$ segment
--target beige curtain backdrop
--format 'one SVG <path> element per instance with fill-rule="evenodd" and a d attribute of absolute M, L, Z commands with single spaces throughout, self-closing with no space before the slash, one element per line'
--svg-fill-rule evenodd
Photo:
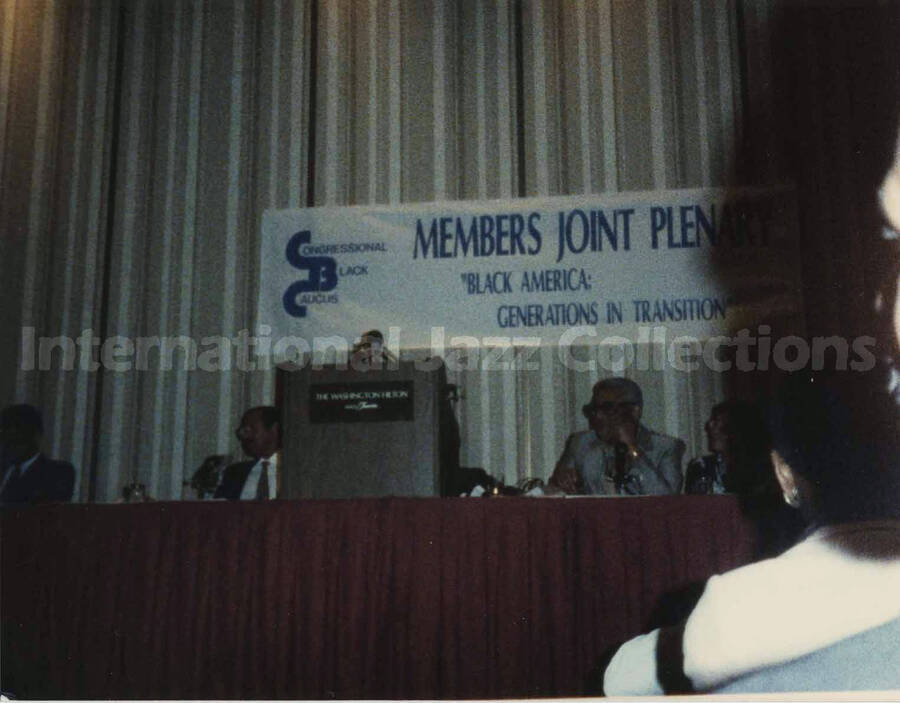
<path fill-rule="evenodd" d="M 865 247 L 847 247 L 847 237 L 863 230 L 875 182 L 880 140 L 895 124 L 887 105 L 897 95 L 897 6 L 890 2 L 820 3 L 756 0 L 0 0 L 0 224 L 4 300 L 0 314 L 0 400 L 38 404 L 45 412 L 48 453 L 72 460 L 79 471 L 76 500 L 117 501 L 123 484 L 137 476 L 159 500 L 186 496 L 182 484 L 207 454 L 238 452 L 232 431 L 243 408 L 274 400 L 272 371 L 184 371 L 176 350 L 172 369 L 126 370 L 82 368 L 76 350 L 92 346 L 91 338 L 186 337 L 196 342 L 255 329 L 261 213 L 267 208 L 487 198 L 797 182 L 807 260 L 804 270 L 810 330 L 860 332 L 864 281 Z M 575 372 L 559 362 L 557 350 L 542 350 L 540 370 L 457 371 L 463 465 L 479 466 L 511 483 L 525 476 L 548 476 L 569 432 L 585 426 L 579 412 L 595 379 L 624 369 Z M 722 377 L 706 369 L 691 373 L 623 370 L 645 388 L 647 425 L 685 439 L 691 456 L 703 452 L 702 424 L 711 406 L 728 392 Z M 28 339 L 60 338 L 50 359 L 39 359 Z"/>

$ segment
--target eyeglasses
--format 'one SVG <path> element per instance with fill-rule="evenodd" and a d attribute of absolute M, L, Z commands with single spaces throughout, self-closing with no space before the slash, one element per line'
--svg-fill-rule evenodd
<path fill-rule="evenodd" d="M 629 402 L 617 402 L 607 401 L 605 402 L 585 405 L 583 410 L 586 415 L 603 414 L 608 414 L 621 409 L 626 409 L 635 406 L 637 403 Z"/>

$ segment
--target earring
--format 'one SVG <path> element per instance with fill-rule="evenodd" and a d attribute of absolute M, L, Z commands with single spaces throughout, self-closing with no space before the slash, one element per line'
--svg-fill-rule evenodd
<path fill-rule="evenodd" d="M 793 508 L 799 508 L 801 504 L 799 490 L 795 485 L 789 492 L 785 491 L 783 494 L 783 497 L 786 504 Z"/>

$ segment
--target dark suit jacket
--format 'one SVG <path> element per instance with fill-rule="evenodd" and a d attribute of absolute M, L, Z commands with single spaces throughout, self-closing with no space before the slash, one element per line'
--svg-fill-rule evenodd
<path fill-rule="evenodd" d="M 0 496 L 0 505 L 29 505 L 50 502 L 67 502 L 71 500 L 74 490 L 75 471 L 71 463 L 51 459 L 40 453 L 37 458 L 21 477 L 7 481 Z"/>
<path fill-rule="evenodd" d="M 221 481 L 213 496 L 215 498 L 223 498 L 231 500 L 239 500 L 246 480 L 257 459 L 250 459 L 250 460 L 234 463 L 226 467 L 223 473 Z"/>

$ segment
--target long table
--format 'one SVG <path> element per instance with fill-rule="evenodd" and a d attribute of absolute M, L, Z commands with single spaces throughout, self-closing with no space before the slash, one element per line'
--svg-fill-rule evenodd
<path fill-rule="evenodd" d="M 598 656 L 612 644 L 643 631 L 660 598 L 669 591 L 750 561 L 754 550 L 753 531 L 731 497 L 678 496 L 647 498 L 380 499 L 317 501 L 151 503 L 124 505 L 68 505 L 4 511 L 0 515 L 0 673 L 3 690 L 23 698 L 429 698 L 516 697 L 578 694 Z"/>

